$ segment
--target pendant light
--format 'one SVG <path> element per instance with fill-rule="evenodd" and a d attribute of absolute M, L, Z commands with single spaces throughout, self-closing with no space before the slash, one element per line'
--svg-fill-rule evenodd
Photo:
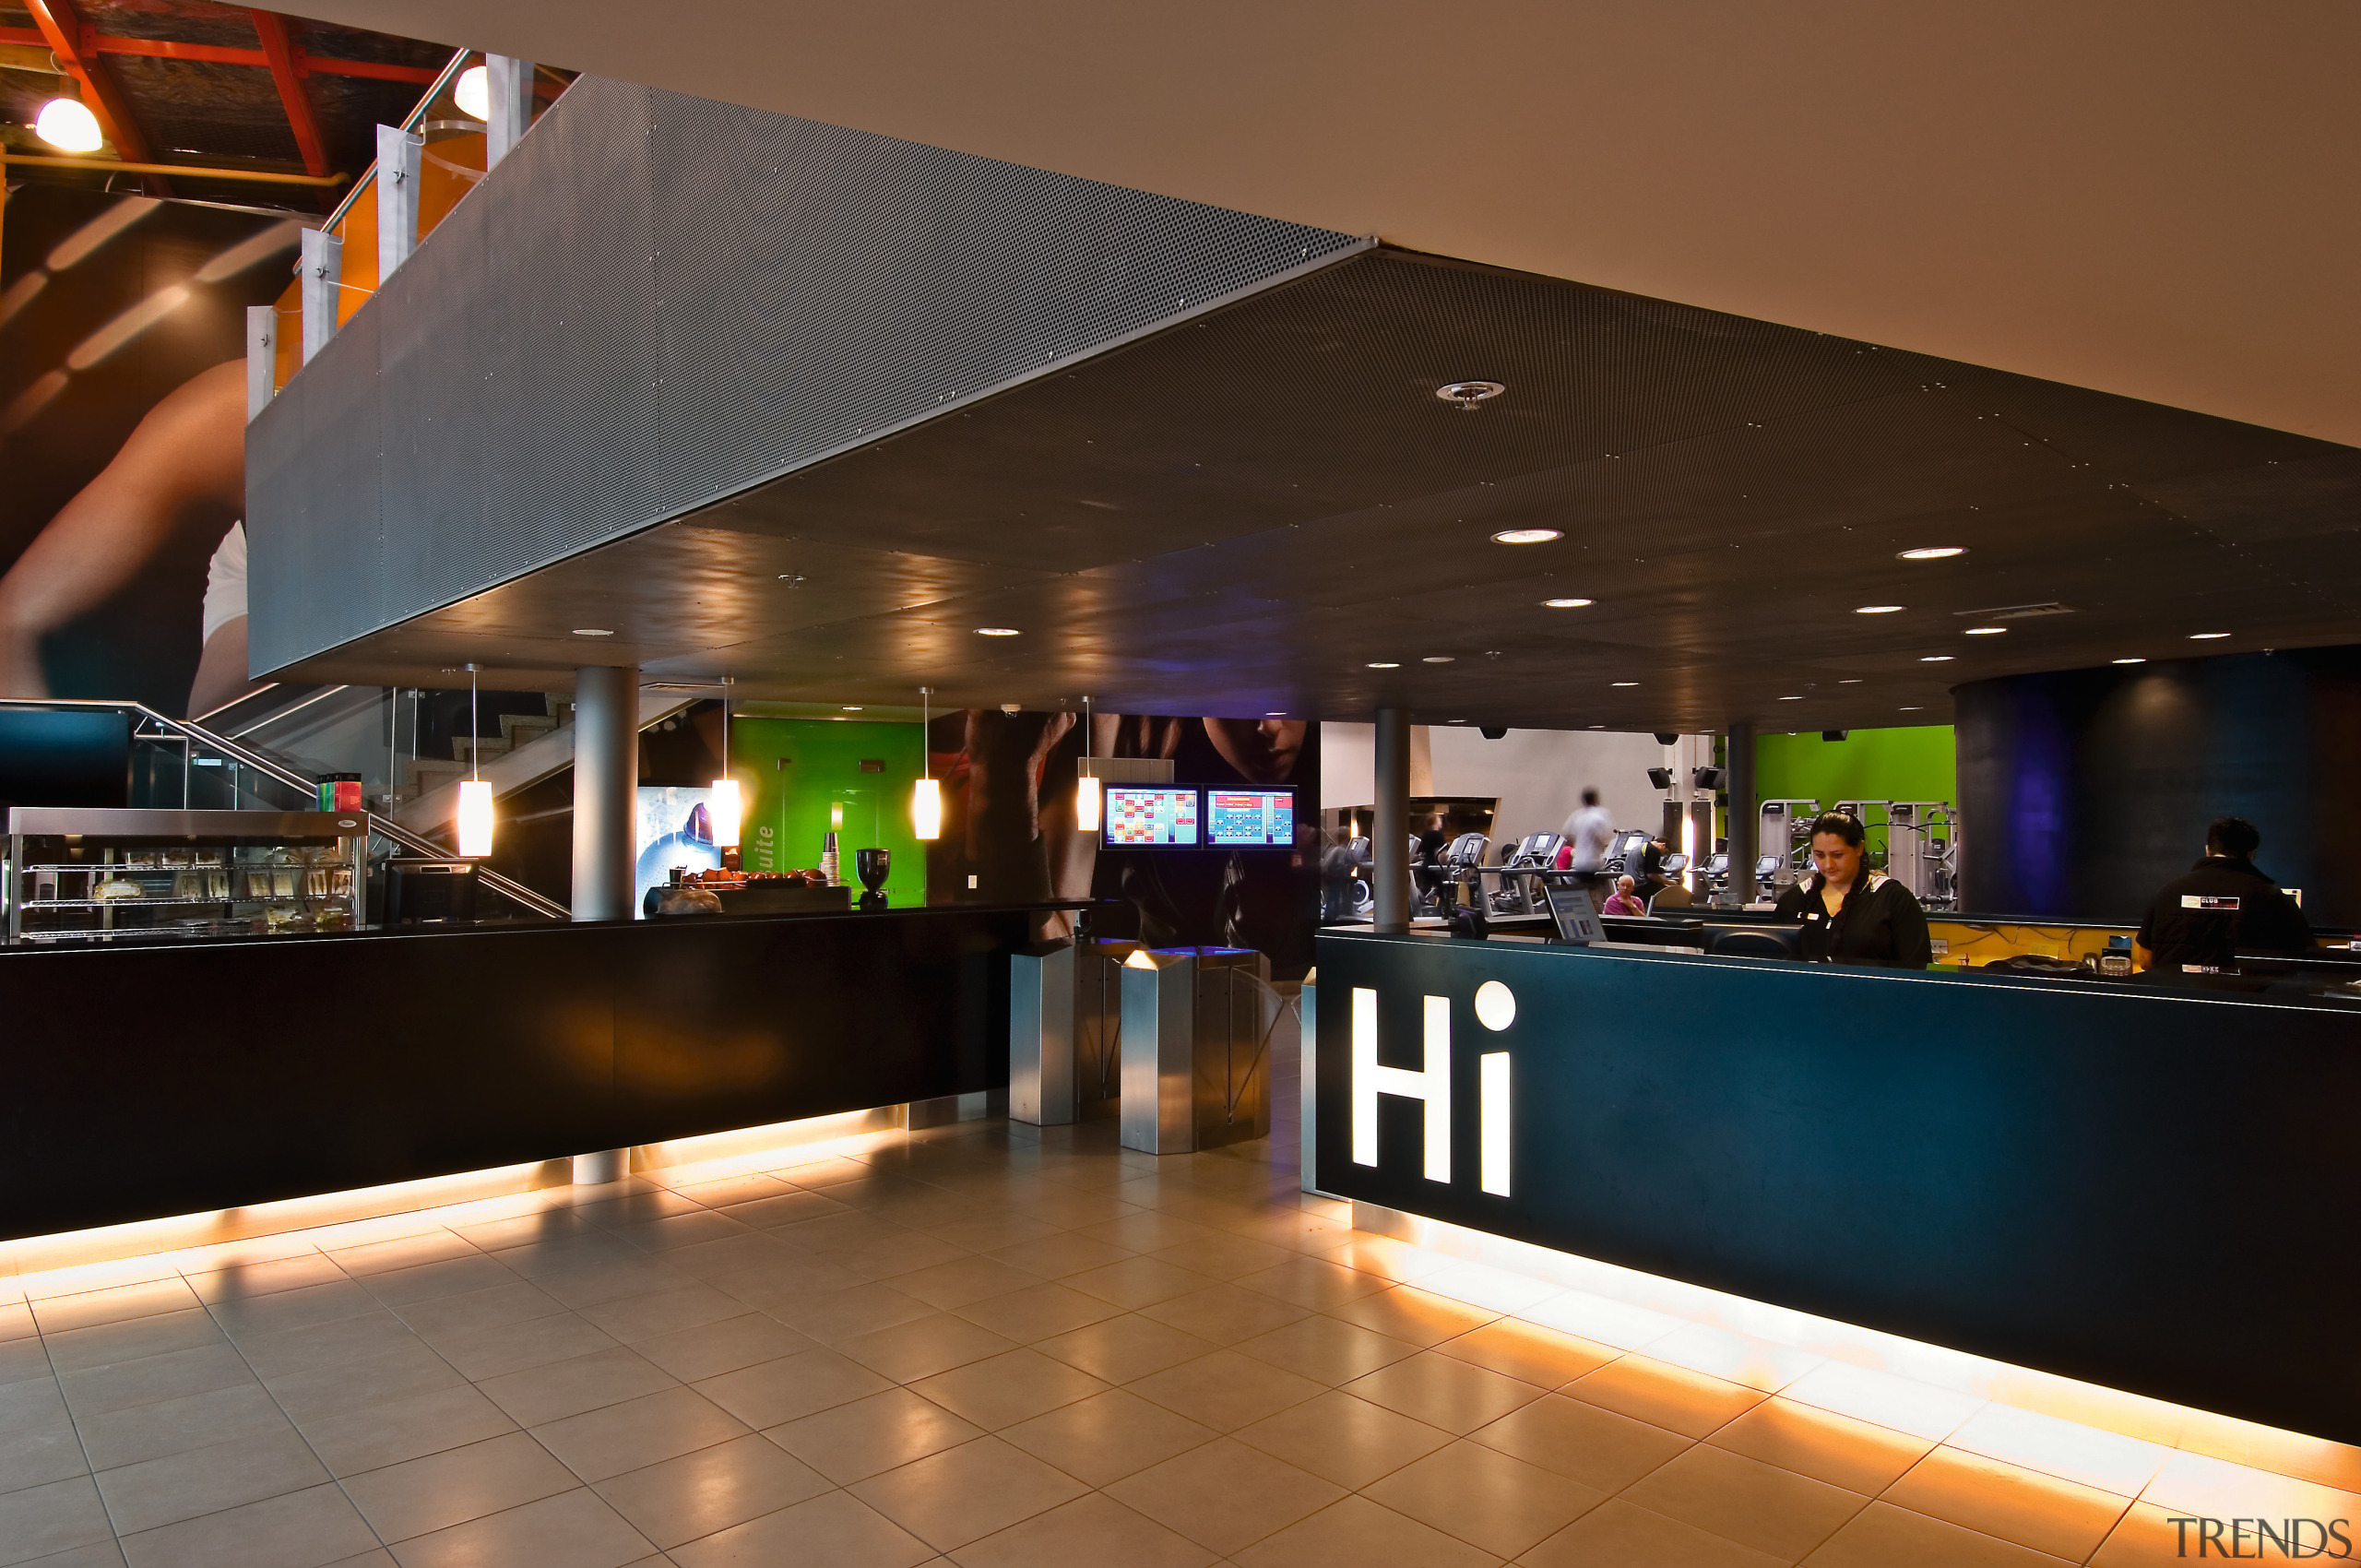
<path fill-rule="evenodd" d="M 931 688 L 921 687 L 922 704 L 922 778 L 915 783 L 912 806 L 914 835 L 919 840 L 934 840 L 941 835 L 942 805 L 939 785 L 931 776 L 931 744 L 928 732 L 931 726 Z"/>
<path fill-rule="evenodd" d="M 456 821 L 457 853 L 462 858 L 480 859 L 492 853 L 493 841 L 493 802 L 492 785 L 481 778 L 479 724 L 479 666 L 471 661 L 466 666 L 470 675 L 470 726 L 469 747 L 471 777 L 460 784 Z"/>
<path fill-rule="evenodd" d="M 719 849 L 737 849 L 741 840 L 742 813 L 739 783 L 729 774 L 729 752 L 730 716 L 730 692 L 734 678 L 725 675 L 722 679 L 721 776 L 713 782 L 708 812 L 713 843 Z"/>
<path fill-rule="evenodd" d="M 1082 766 L 1078 771 L 1076 801 L 1076 826 L 1078 831 L 1097 833 L 1101 822 L 1102 789 L 1100 779 L 1086 769 L 1091 758 L 1092 736 L 1089 695 L 1085 695 L 1085 749 Z"/>
<path fill-rule="evenodd" d="M 89 107 L 74 97 L 63 96 L 47 101 L 39 112 L 35 123 L 35 135 L 53 148 L 68 152 L 89 152 L 101 150 L 105 141 L 97 119 Z"/>

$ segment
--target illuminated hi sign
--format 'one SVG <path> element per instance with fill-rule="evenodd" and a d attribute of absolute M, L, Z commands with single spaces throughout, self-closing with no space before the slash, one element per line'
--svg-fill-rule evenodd
<path fill-rule="evenodd" d="M 1451 1004 L 1447 996 L 1423 996 L 1423 1067 L 1418 1071 L 1379 1064 L 1377 992 L 1357 987 L 1352 991 L 1351 1037 L 1352 1158 L 1357 1165 L 1379 1165 L 1378 1096 L 1388 1095 L 1423 1101 L 1423 1164 L 1427 1180 L 1448 1184 L 1452 1179 L 1452 1075 Z M 1511 1194 L 1511 1057 L 1506 1051 L 1484 1051 L 1478 1058 L 1478 1115 L 1481 1191 L 1503 1197 Z M 1517 1003 L 1510 988 L 1496 980 L 1482 983 L 1473 1001 L 1477 1020 L 1489 1032 L 1504 1032 L 1514 1021 Z"/>

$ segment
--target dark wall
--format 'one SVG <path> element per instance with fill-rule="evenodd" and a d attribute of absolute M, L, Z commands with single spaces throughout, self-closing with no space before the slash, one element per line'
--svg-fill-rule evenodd
<path fill-rule="evenodd" d="M 2305 911 L 2317 926 L 2361 924 L 2361 819 L 2351 795 L 2361 768 L 2361 646 L 2170 661 L 2013 677 L 1961 685 L 1955 693 L 1966 908 L 1982 912 L 2110 921 L 2136 920 L 2158 886 L 2198 859 L 2208 821 L 2230 814 L 2254 821 L 2264 840 L 2256 862 L 2285 886 L 2303 888 Z"/>

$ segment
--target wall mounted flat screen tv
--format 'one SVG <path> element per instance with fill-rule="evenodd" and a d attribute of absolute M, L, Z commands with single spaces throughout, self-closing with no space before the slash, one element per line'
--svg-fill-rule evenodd
<path fill-rule="evenodd" d="M 1201 794 L 1197 788 L 1166 785 L 1109 785 L 1105 788 L 1102 821 L 1102 844 L 1109 849 L 1201 848 Z"/>
<path fill-rule="evenodd" d="M 1208 786 L 1205 790 L 1205 844 L 1212 848 L 1292 848 L 1294 844 L 1294 790 L 1290 788 L 1260 788 L 1228 789 Z"/>

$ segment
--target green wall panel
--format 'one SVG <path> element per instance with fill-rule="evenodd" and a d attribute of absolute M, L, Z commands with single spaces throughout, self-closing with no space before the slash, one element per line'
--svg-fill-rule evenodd
<path fill-rule="evenodd" d="M 1845 742 L 1823 741 L 1818 732 L 1759 734 L 1757 740 L 1758 793 L 1762 800 L 1813 798 L 1824 805 L 1853 800 L 1958 801 L 1954 735 L 1950 726 L 1914 727 L 1852 731 Z"/>
<path fill-rule="evenodd" d="M 747 871 L 778 871 L 818 866 L 833 805 L 843 806 L 842 879 L 859 892 L 850 852 L 861 847 L 884 847 L 894 856 L 885 891 L 892 907 L 917 907 L 926 903 L 924 854 L 912 831 L 909 808 L 913 782 L 920 776 L 923 742 L 919 724 L 739 718 L 731 728 L 731 770 L 748 795 L 748 814 L 742 829 L 742 862 Z M 882 763 L 883 772 L 862 772 L 863 761 Z"/>

